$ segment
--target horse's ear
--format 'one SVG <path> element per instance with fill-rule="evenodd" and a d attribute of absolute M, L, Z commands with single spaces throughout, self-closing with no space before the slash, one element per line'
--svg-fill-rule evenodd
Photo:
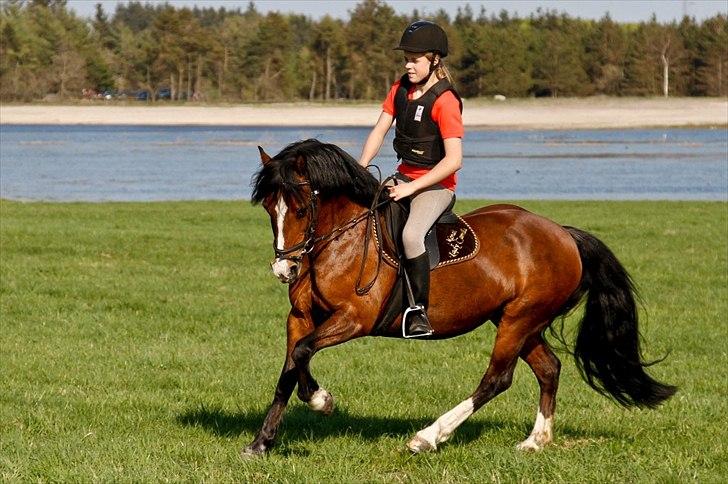
<path fill-rule="evenodd" d="M 259 154 L 260 152 L 261 161 L 263 165 L 267 164 L 271 159 L 271 158 L 264 150 L 261 146 L 258 146 Z"/>

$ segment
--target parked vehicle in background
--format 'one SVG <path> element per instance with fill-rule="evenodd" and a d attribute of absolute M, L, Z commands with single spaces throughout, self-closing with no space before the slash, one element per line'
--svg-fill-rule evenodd
<path fill-rule="evenodd" d="M 145 89 L 139 90 L 126 90 L 118 91 L 109 89 L 99 92 L 93 89 L 86 88 L 81 91 L 84 99 L 97 99 L 110 100 L 114 99 L 125 100 L 130 99 L 140 101 L 149 101 L 152 96 L 150 91 Z M 172 100 L 172 89 L 164 87 L 159 89 L 154 96 L 154 100 Z M 188 99 L 184 91 L 178 98 L 178 100 Z"/>

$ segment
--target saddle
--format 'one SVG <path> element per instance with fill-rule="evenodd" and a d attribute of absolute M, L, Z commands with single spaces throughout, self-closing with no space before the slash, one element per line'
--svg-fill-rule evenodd
<path fill-rule="evenodd" d="M 404 300 L 404 278 L 399 261 L 404 257 L 404 253 L 401 234 L 409 214 L 409 198 L 395 202 L 390 200 L 383 208 L 376 211 L 377 223 L 372 224 L 372 230 L 377 248 L 385 262 L 396 269 L 398 273 L 397 279 L 387 300 L 383 306 L 372 332 L 373 335 L 379 335 L 389 328 L 402 313 Z M 428 231 L 425 240 L 425 245 L 431 271 L 444 266 L 456 264 L 473 258 L 479 252 L 480 242 L 472 228 L 460 217 L 451 211 L 456 201 L 454 196 L 451 203 Z"/>
<path fill-rule="evenodd" d="M 479 251 L 480 243 L 472 228 L 460 217 L 452 211 L 455 201 L 454 199 L 426 234 L 425 245 L 429 258 L 431 270 L 445 266 L 459 263 L 473 258 Z M 375 223 L 374 230 L 374 237 L 377 245 L 382 247 L 384 260 L 393 267 L 398 268 L 400 259 L 403 253 L 401 234 L 409 212 L 409 200 L 390 202 L 380 215 L 380 224 L 381 234 L 377 232 Z"/>

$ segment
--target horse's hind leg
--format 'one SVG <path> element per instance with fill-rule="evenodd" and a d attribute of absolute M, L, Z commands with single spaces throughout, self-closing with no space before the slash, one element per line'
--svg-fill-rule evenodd
<path fill-rule="evenodd" d="M 552 427 L 561 363 L 551 350 L 541 335 L 537 334 L 529 339 L 519 355 L 526 361 L 536 376 L 540 387 L 539 408 L 534 426 L 528 438 L 519 444 L 518 448 L 522 450 L 541 450 L 544 446 L 552 441 Z"/>
<path fill-rule="evenodd" d="M 471 396 L 440 417 L 430 426 L 418 432 L 408 444 L 408 448 L 415 453 L 426 451 L 436 450 L 438 444 L 447 440 L 458 426 L 487 402 L 510 387 L 517 359 L 529 331 L 533 329 L 524 321 L 507 323 L 501 321 L 488 368 L 476 390 Z"/>

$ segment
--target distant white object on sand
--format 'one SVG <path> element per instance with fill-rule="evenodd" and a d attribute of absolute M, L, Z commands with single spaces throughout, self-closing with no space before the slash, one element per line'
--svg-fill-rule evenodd
<path fill-rule="evenodd" d="M 496 95 L 494 95 L 494 100 L 499 101 L 504 101 L 506 100 L 506 96 L 498 94 Z"/>

